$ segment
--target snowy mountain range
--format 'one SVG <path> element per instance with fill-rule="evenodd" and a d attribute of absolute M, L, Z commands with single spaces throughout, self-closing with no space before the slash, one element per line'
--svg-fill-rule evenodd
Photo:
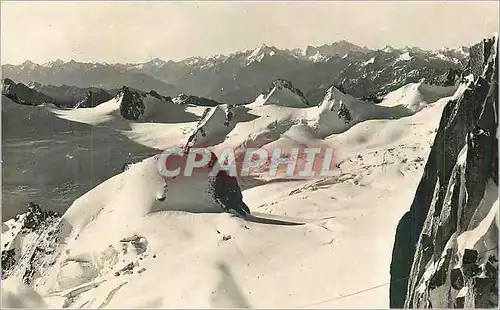
<path fill-rule="evenodd" d="M 262 45 L 253 50 L 205 58 L 191 58 L 177 62 L 155 59 L 143 64 L 105 64 L 56 61 L 42 65 L 26 62 L 20 66 L 4 65 L 2 89 L 2 307 L 97 308 L 325 308 L 450 307 L 485 308 L 498 306 L 498 83 L 498 38 L 494 37 L 467 48 L 426 51 L 416 48 L 370 50 L 344 41 L 328 45 L 291 50 Z M 175 148 L 187 149 L 203 147 L 209 150 L 211 166 L 227 150 L 234 150 L 236 162 L 244 149 L 257 148 L 267 151 L 314 148 L 333 148 L 332 160 L 338 175 L 291 179 L 281 171 L 270 176 L 268 160 L 251 175 L 210 174 L 202 169 L 187 177 L 167 177 L 159 173 L 162 149 Z"/>
<path fill-rule="evenodd" d="M 303 91 L 308 100 L 316 104 L 321 101 L 322 93 L 333 84 L 342 84 L 347 92 L 356 97 L 379 96 L 409 83 L 424 80 L 428 83 L 443 85 L 452 84 L 467 60 L 468 52 L 467 48 L 426 51 L 416 48 L 397 49 L 389 47 L 379 50 L 372 50 L 344 41 L 340 41 L 332 44 L 293 50 L 281 49 L 263 44 L 252 50 L 238 52 L 228 55 L 219 55 L 206 58 L 194 57 L 179 61 L 166 61 L 156 58 L 148 62 L 136 64 L 115 64 L 83 63 L 72 60 L 68 62 L 58 60 L 41 65 L 28 61 L 20 65 L 11 65 L 7 64 L 2 66 L 3 76 L 22 83 L 35 82 L 47 85 L 68 85 L 80 87 L 95 87 L 107 89 L 115 89 L 125 85 L 143 91 L 155 90 L 163 95 L 172 96 L 184 93 L 230 104 L 249 102 L 266 89 L 271 82 L 279 78 L 291 81 L 295 86 Z"/>

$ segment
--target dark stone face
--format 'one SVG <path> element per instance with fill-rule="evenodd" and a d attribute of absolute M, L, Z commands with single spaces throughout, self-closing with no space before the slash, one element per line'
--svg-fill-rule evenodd
<path fill-rule="evenodd" d="M 233 211 L 244 218 L 251 213 L 249 209 L 243 201 L 243 197 L 238 183 L 236 178 L 228 175 L 226 171 L 220 171 L 215 178 L 211 183 L 213 190 L 212 195 L 214 199 L 220 203 L 225 211 L 229 212 Z"/>
<path fill-rule="evenodd" d="M 45 103 L 52 103 L 53 99 L 46 95 L 30 88 L 22 83 L 16 83 L 12 80 L 7 78 L 2 81 L 2 95 L 3 95 L 17 103 L 25 105 L 31 105 L 36 106 Z"/>
<path fill-rule="evenodd" d="M 460 268 L 454 268 L 453 270 L 452 268 L 450 275 L 451 283 L 452 287 L 456 290 L 461 290 L 464 286 L 464 280 L 462 272 Z"/>
<path fill-rule="evenodd" d="M 220 170 L 217 174 L 215 178 L 209 180 L 212 189 L 211 195 L 221 206 L 226 212 L 234 212 L 244 218 L 251 212 L 248 206 L 244 203 L 242 194 L 236 177 L 231 176 L 224 170 Z M 212 157 L 208 165 L 210 171 L 217 165 L 219 165 L 215 154 L 211 153 Z"/>
<path fill-rule="evenodd" d="M 107 92 L 103 90 L 89 90 L 86 96 L 80 100 L 76 105 L 80 108 L 90 108 L 95 107 L 104 102 L 111 100 L 113 97 Z"/>
<path fill-rule="evenodd" d="M 6 273 L 8 271 L 14 266 L 16 262 L 15 255 L 15 249 L 11 249 L 9 250 L 5 250 L 1 252 L 1 262 L 2 274 L 2 278 L 3 280 Z"/>
<path fill-rule="evenodd" d="M 475 250 L 469 249 L 465 249 L 462 259 L 463 264 L 473 264 L 477 261 L 478 257 L 478 252 Z"/>
<path fill-rule="evenodd" d="M 498 126 L 498 84 L 496 83 L 498 70 L 498 56 L 492 57 L 493 40 L 486 40 L 472 47 L 468 66 L 464 73 L 475 73 L 475 79 L 458 99 L 449 102 L 444 109 L 437 134 L 410 210 L 401 219 L 397 227 L 391 265 L 390 306 L 395 308 L 410 307 L 474 307 L 492 305 L 491 301 L 498 298 L 490 287 L 497 287 L 497 279 L 487 275 L 488 280 L 480 279 L 481 274 L 495 275 L 499 264 L 487 263 L 482 266 L 476 265 L 482 254 L 473 249 L 466 249 L 462 257 L 458 257 L 455 238 L 464 231 L 471 229 L 471 221 L 485 195 L 487 184 L 490 179 L 498 185 L 498 152 L 495 134 Z M 439 305 L 430 305 L 430 291 L 448 285 L 453 289 L 458 290 L 465 286 L 469 288 L 469 295 L 455 298 L 451 294 Z M 423 283 L 422 277 L 431 262 L 440 263 L 439 267 L 434 270 L 429 282 Z M 457 165 L 457 157 L 466 145 L 467 151 L 465 162 Z M 423 284 L 427 290 L 422 293 L 415 288 Z M 449 80 L 454 73 L 450 71 L 448 75 Z M 446 255 L 443 257 L 447 243 Z M 432 206 L 434 212 L 429 212 Z"/>
<path fill-rule="evenodd" d="M 27 211 L 22 228 L 27 230 L 32 231 L 39 229 L 44 222 L 50 219 L 54 219 L 60 216 L 59 212 L 50 211 L 46 211 L 41 209 L 40 205 L 32 202 L 30 202 L 28 206 Z"/>
<path fill-rule="evenodd" d="M 122 93 L 123 97 L 120 106 L 120 112 L 122 116 L 126 119 L 133 120 L 138 120 L 140 116 L 144 114 L 145 108 L 143 101 L 144 94 L 137 92 L 131 90 L 126 87 L 122 87 Z"/>

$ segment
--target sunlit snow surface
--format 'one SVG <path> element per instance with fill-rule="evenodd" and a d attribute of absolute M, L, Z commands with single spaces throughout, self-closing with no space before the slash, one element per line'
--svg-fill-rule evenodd
<path fill-rule="evenodd" d="M 157 173 L 155 158 L 149 158 L 104 182 L 75 201 L 58 224 L 60 237 L 55 252 L 49 255 L 54 263 L 34 279 L 33 286 L 49 307 L 93 308 L 150 307 L 315 307 L 384 308 L 388 306 L 388 288 L 383 286 L 352 296 L 348 294 L 389 282 L 389 268 L 396 224 L 410 205 L 432 143 L 442 110 L 456 89 L 443 89 L 420 84 L 410 84 L 390 94 L 378 105 L 361 101 L 331 87 L 318 107 L 298 107 L 299 100 L 285 90 L 275 90 L 270 96 L 279 99 L 279 105 L 261 96 L 248 106 L 235 108 L 230 125 L 224 125 L 222 107 L 214 108 L 201 125 L 207 134 L 204 139 L 216 154 L 225 148 L 257 147 L 272 148 L 318 143 L 334 148 L 341 176 L 288 181 L 249 177 L 239 179 L 244 201 L 253 212 L 268 213 L 282 217 L 309 219 L 308 223 L 300 226 L 283 226 L 254 223 L 221 212 L 207 193 L 206 176 L 197 175 L 183 181 L 168 184 L 164 201 L 157 200 L 165 191 L 165 180 Z M 117 112 L 121 98 L 117 97 L 97 107 L 67 111 L 52 109 L 53 113 L 68 120 L 112 128 L 141 144 L 158 149 L 184 144 L 199 125 L 198 121 L 205 108 L 167 104 L 147 97 L 145 118 L 140 122 L 123 120 Z M 29 235 L 22 236 L 9 225 L 2 229 L 2 240 L 14 240 L 9 246 L 24 252 Z M 338 116 L 341 106 L 350 110 L 350 121 Z M 17 291 L 15 298 L 24 299 L 23 291 Z M 34 298 L 32 304 L 43 305 Z"/>

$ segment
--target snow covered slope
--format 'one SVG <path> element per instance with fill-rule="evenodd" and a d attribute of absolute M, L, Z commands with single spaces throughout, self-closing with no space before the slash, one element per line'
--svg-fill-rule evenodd
<path fill-rule="evenodd" d="M 55 110 L 54 112 L 66 119 L 74 121 L 97 125 L 105 125 L 109 122 L 108 126 L 119 128 L 126 128 L 131 121 L 140 122 L 169 123 L 177 123 L 195 121 L 196 116 L 186 111 L 186 107 L 169 101 L 167 97 L 157 95 L 152 92 L 148 93 L 140 92 L 123 87 L 119 93 L 112 99 L 99 105 L 98 107 L 73 110 Z"/>
<path fill-rule="evenodd" d="M 391 242 L 397 221 L 409 202 L 421 173 L 439 117 L 447 99 L 441 99 L 416 114 L 397 118 L 387 117 L 394 108 L 380 107 L 339 94 L 327 97 L 323 106 L 298 109 L 274 105 L 233 108 L 228 134 L 220 130 L 229 118 L 224 106 L 211 108 L 196 127 L 222 140 L 213 142 L 220 147 L 247 144 L 263 145 L 270 148 L 311 142 L 315 139 L 338 150 L 338 161 L 342 174 L 338 177 L 322 178 L 265 184 L 262 180 L 245 179 L 240 185 L 243 198 L 238 198 L 239 188 L 226 183 L 219 187 L 224 197 L 236 197 L 236 202 L 243 200 L 252 212 L 270 213 L 283 218 L 302 219 L 308 224 L 296 226 L 267 225 L 248 221 L 219 212 L 225 210 L 214 198 L 210 179 L 202 175 L 187 179 L 166 180 L 158 175 L 154 157 L 139 162 L 81 196 L 59 220 L 35 232 L 17 233 L 16 249 L 20 252 L 13 277 L 27 276 L 31 285 L 50 307 L 343 307 L 385 307 L 388 303 L 387 289 L 383 287 L 352 297 L 339 297 L 388 282 Z M 329 137 L 322 141 L 310 124 L 328 125 L 328 121 L 317 122 L 318 116 L 326 113 L 343 124 L 342 130 L 330 129 L 321 132 Z M 341 102 L 345 102 L 358 122 L 347 126 L 337 113 Z M 105 111 L 116 111 L 117 102 L 100 106 Z M 45 252 L 34 251 L 42 243 Z M 355 272 L 347 266 L 357 265 Z"/>
<path fill-rule="evenodd" d="M 418 112 L 430 103 L 434 102 L 440 98 L 450 96 L 454 94 L 457 88 L 456 86 L 451 86 L 445 87 L 425 84 L 422 82 L 418 83 L 411 83 L 400 88 L 386 95 L 383 100 L 383 101 L 377 105 L 390 107 L 403 105 L 402 106 L 414 112 Z"/>
<path fill-rule="evenodd" d="M 105 180 L 120 172 L 124 163 L 137 161 L 149 157 L 159 151 L 143 146 L 108 128 L 79 123 L 59 118 L 43 106 L 32 106 L 19 104 L 2 95 L 2 219 L 7 220 L 22 212 L 31 201 L 41 203 L 44 208 L 64 212 L 74 200 Z"/>
<path fill-rule="evenodd" d="M 83 108 L 72 110 L 49 109 L 59 117 L 68 120 L 100 127 L 107 127 L 120 133 L 139 143 L 152 148 L 162 149 L 172 146 L 184 145 L 189 135 L 196 127 L 197 122 L 205 109 L 204 107 L 173 103 L 168 97 L 160 96 L 153 91 L 146 93 L 135 91 L 124 87 L 114 98 L 93 108 Z"/>
<path fill-rule="evenodd" d="M 47 308 L 47 304 L 44 302 L 43 297 L 38 294 L 37 292 L 27 285 L 18 280 L 13 278 L 2 281 L 1 294 L 2 306 L 6 308 Z"/>
<path fill-rule="evenodd" d="M 388 98 L 395 98 L 386 101 L 381 106 L 357 99 L 343 93 L 333 85 L 328 90 L 320 106 L 299 109 L 290 107 L 284 100 L 280 105 L 270 104 L 266 106 L 265 101 L 261 101 L 262 97 L 258 97 L 254 103 L 244 107 L 248 109 L 244 115 L 256 115 L 258 118 L 242 118 L 238 112 L 243 108 L 239 107 L 234 108 L 233 122 L 235 122 L 235 127 L 227 135 L 222 145 L 236 147 L 242 146 L 251 147 L 261 147 L 286 136 L 290 136 L 289 131 L 307 133 L 309 141 L 319 140 L 331 135 L 341 133 L 361 122 L 378 119 L 394 120 L 410 116 L 420 110 L 413 111 L 407 107 L 412 106 L 415 101 L 414 96 L 406 96 L 396 95 L 400 90 L 388 95 Z M 436 102 L 450 93 L 447 88 L 445 92 L 440 88 L 436 88 L 421 86 L 426 89 L 426 107 L 430 107 Z M 220 121 L 218 126 L 222 126 Z M 291 136 L 296 135 L 292 132 Z"/>
<path fill-rule="evenodd" d="M 188 139 L 188 146 L 204 147 L 222 142 L 225 136 L 229 133 L 232 128 L 230 128 L 230 115 L 232 115 L 231 108 L 226 105 L 219 105 L 212 108 L 206 108 L 195 129 Z"/>
<path fill-rule="evenodd" d="M 316 108 L 309 109 L 312 119 L 317 122 L 313 126 L 321 137 L 324 137 L 335 133 L 339 133 L 344 131 L 356 124 L 363 121 L 371 119 L 394 119 L 412 115 L 411 111 L 400 107 L 387 107 L 375 105 L 365 102 L 343 93 L 337 88 L 332 85 L 328 90 L 322 103 Z"/>
<path fill-rule="evenodd" d="M 158 149 L 173 146 L 209 146 L 214 157 L 226 148 L 242 149 L 260 146 L 268 150 L 311 147 L 330 147 L 335 150 L 334 159 L 339 175 L 291 180 L 282 176 L 266 178 L 264 173 L 236 179 L 222 173 L 213 177 L 202 170 L 189 177 L 163 178 L 158 172 L 158 156 L 133 159 L 133 164 L 119 174 L 115 173 L 78 197 L 63 214 L 50 216 L 32 206 L 31 211 L 2 224 L 2 255 L 8 263 L 3 274 L 10 280 L 22 279 L 43 298 L 43 303 L 52 308 L 112 308 L 131 307 L 186 308 L 229 308 L 234 307 L 279 308 L 388 307 L 390 300 L 389 292 L 391 251 L 397 224 L 411 202 L 435 137 L 438 123 L 448 101 L 461 99 L 449 89 L 411 85 L 388 96 L 378 105 L 352 97 L 329 84 L 333 79 L 329 76 L 321 91 L 324 98 L 318 106 L 310 106 L 302 93 L 285 80 L 276 80 L 267 91 L 247 106 L 218 105 L 207 109 L 174 102 L 155 93 L 123 88 L 116 97 L 96 107 L 69 111 L 45 107 L 41 111 L 63 123 L 92 129 L 89 134 L 103 130 L 112 132 L 106 141 L 105 155 L 128 151 L 115 147 L 117 137 Z M 247 77 L 268 84 L 267 71 L 254 75 L 280 57 L 264 46 L 250 53 L 217 59 L 210 63 L 199 59 L 191 59 L 194 76 L 209 85 L 223 82 L 209 80 L 211 67 L 242 60 L 246 73 L 227 77 L 237 82 L 228 84 L 229 89 L 246 86 L 237 79 Z M 368 51 L 354 61 L 353 70 L 376 74 L 389 63 L 408 64 L 416 59 L 414 52 L 407 50 L 409 58 L 393 52 Z M 491 226 L 494 216 L 490 213 L 483 222 L 460 239 L 461 248 L 466 247 Z M 163 70 L 172 63 L 154 61 L 130 70 Z M 382 80 L 398 83 L 384 86 L 391 88 L 403 81 L 389 69 Z M 116 161 L 107 157 L 102 163 L 81 161 L 97 170 Z M 305 62 L 289 52 L 280 66 Z M 353 61 L 348 56 L 325 61 L 329 65 Z M 314 65 L 320 65 L 323 60 L 316 57 Z M 258 221 L 259 217 L 276 221 Z M 466 91 L 462 84 L 457 93 Z"/>

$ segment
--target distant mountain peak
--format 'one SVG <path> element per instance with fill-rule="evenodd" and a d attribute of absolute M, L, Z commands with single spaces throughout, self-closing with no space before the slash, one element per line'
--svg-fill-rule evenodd
<path fill-rule="evenodd" d="M 195 65 L 207 59 L 206 59 L 202 57 L 190 57 L 180 61 L 184 64 L 189 66 L 190 65 Z"/>
<path fill-rule="evenodd" d="M 315 62 L 319 61 L 323 61 L 327 59 L 332 56 L 343 56 L 352 52 L 368 53 L 370 50 L 364 47 L 359 46 L 345 40 L 341 40 L 330 44 L 324 44 L 320 46 L 307 46 L 301 54 L 306 57 L 310 60 Z"/>
<path fill-rule="evenodd" d="M 267 45 L 263 43 L 253 50 L 251 54 L 247 57 L 247 60 L 251 62 L 254 61 L 260 61 L 264 58 L 263 57 L 267 55 L 272 56 L 276 54 L 279 50 L 276 47 L 272 46 L 267 46 Z"/>
<path fill-rule="evenodd" d="M 58 59 L 54 60 L 56 61 L 51 61 L 44 64 L 43 66 L 46 67 L 60 66 L 65 64 L 66 63 L 62 60 L 58 58 Z"/>
<path fill-rule="evenodd" d="M 154 58 L 148 62 L 146 63 L 156 67 L 160 67 L 164 66 L 167 62 L 157 57 Z"/>
<path fill-rule="evenodd" d="M 384 48 L 381 49 L 381 51 L 388 53 L 390 53 L 396 50 L 396 49 L 389 45 L 385 45 Z"/>

